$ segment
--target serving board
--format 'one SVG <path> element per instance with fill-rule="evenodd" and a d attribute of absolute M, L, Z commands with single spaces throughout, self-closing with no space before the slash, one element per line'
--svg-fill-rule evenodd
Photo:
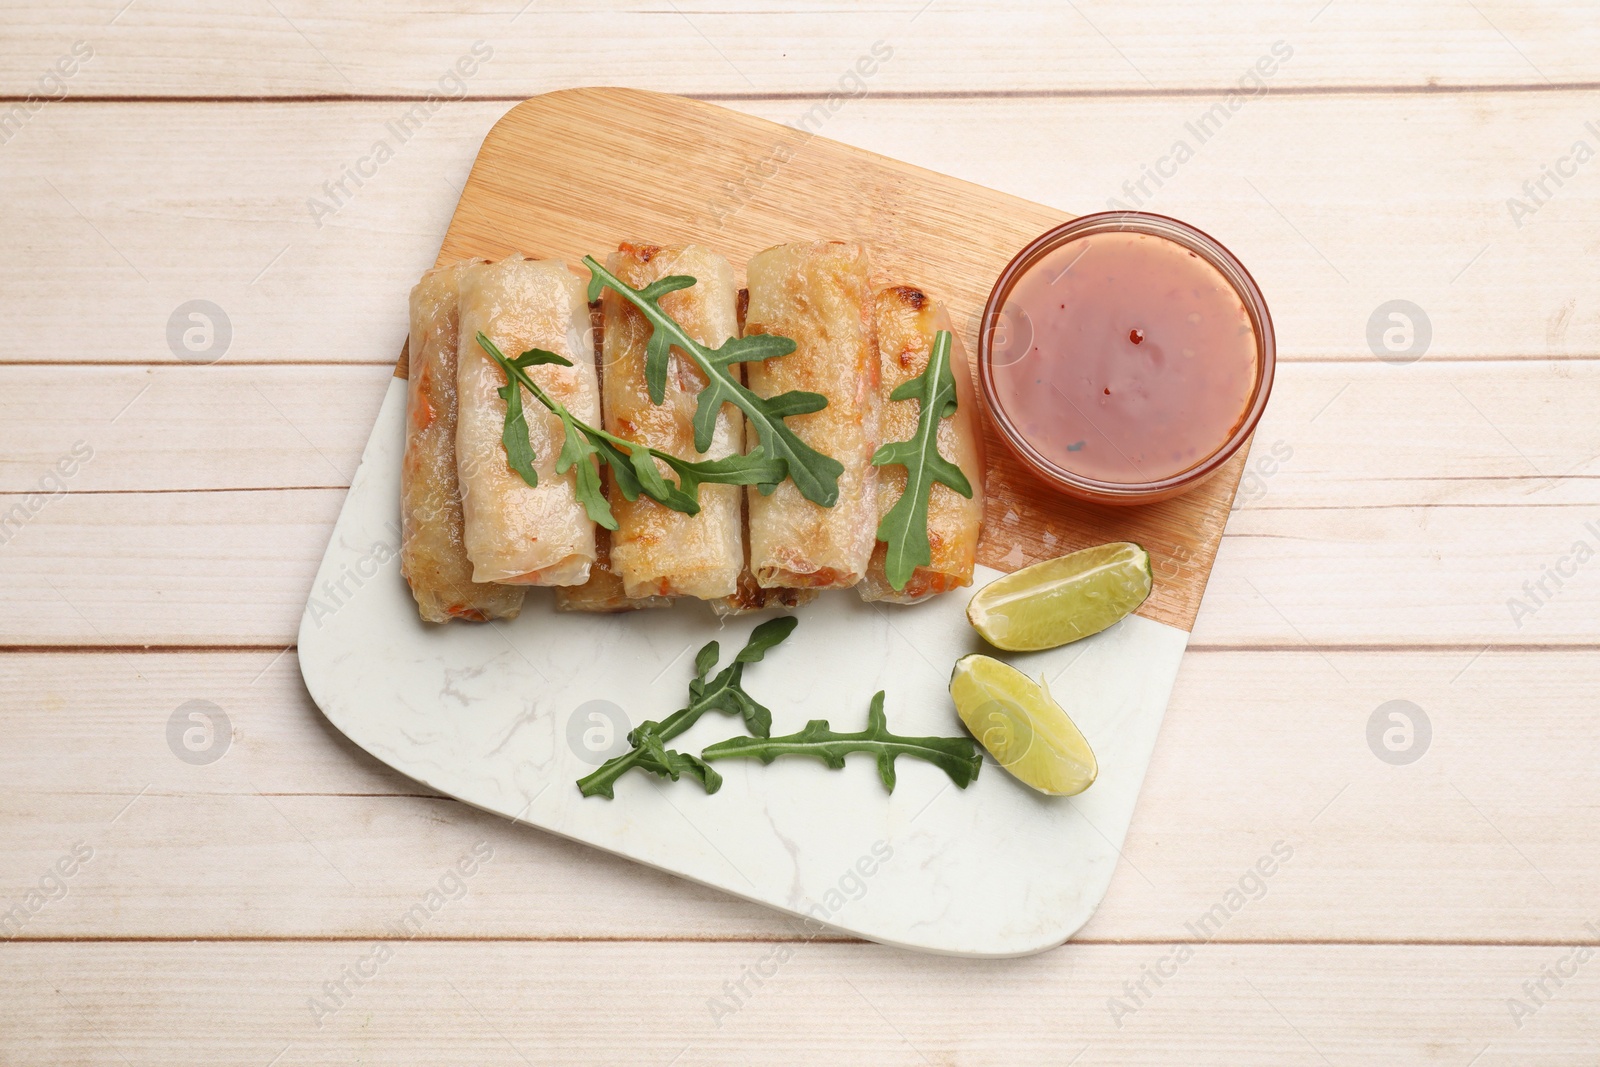
<path fill-rule="evenodd" d="M 988 427 L 987 503 L 975 586 L 1032 562 L 1109 540 L 1137 540 L 1151 552 L 1156 587 L 1137 615 L 1090 639 L 1050 652 L 1004 657 L 1034 677 L 1043 674 L 1098 753 L 1100 780 L 1079 798 L 1045 798 L 1014 781 L 990 760 L 964 793 L 932 766 L 901 759 L 897 790 L 886 794 L 868 757 L 856 756 L 842 772 L 805 760 L 718 764 L 727 781 L 715 796 L 633 772 L 618 784 L 615 801 L 581 797 L 574 786 L 632 726 L 682 706 L 696 648 L 718 639 L 725 659 L 741 644 L 754 619 L 718 620 L 698 602 L 621 616 L 555 615 L 549 591 L 534 591 L 514 622 L 438 627 L 420 623 L 395 559 L 405 400 L 403 355 L 321 565 L 299 634 L 299 655 L 308 690 L 333 724 L 374 756 L 432 788 L 491 811 L 747 897 L 831 928 L 902 946 L 981 957 L 1040 951 L 1066 940 L 1091 914 L 1108 885 L 1248 450 L 1185 497 L 1136 508 L 1093 507 L 1064 499 L 1026 471 Z M 637 90 L 598 88 L 549 93 L 514 107 L 486 137 L 440 251 L 439 261 L 518 253 L 569 260 L 614 249 L 620 240 L 707 244 L 741 267 L 754 252 L 787 241 L 843 236 L 868 243 L 875 283 L 914 283 L 945 302 L 969 352 L 975 354 L 978 317 L 994 279 L 1017 249 L 1067 216 L 1056 210 L 710 104 Z M 852 594 L 828 594 L 802 609 L 796 634 L 746 674 L 748 688 L 772 708 L 774 735 L 825 717 L 838 729 L 861 729 L 871 693 L 884 688 L 890 727 L 904 734 L 952 734 L 961 730 L 945 689 L 956 657 L 988 649 L 965 624 L 963 591 L 914 607 L 863 604 Z M 735 721 L 711 714 L 675 744 L 686 752 L 742 731 Z"/>

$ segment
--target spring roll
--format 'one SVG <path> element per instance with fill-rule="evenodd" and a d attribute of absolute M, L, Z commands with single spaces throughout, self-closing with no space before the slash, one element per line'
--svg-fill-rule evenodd
<path fill-rule="evenodd" d="M 670 606 L 672 599 L 664 596 L 631 597 L 626 594 L 622 580 L 616 573 L 609 560 L 610 533 L 603 528 L 597 528 L 598 557 L 591 567 L 588 580 L 580 585 L 560 587 L 555 590 L 555 610 L 561 612 L 613 614 L 649 608 Z"/>
<path fill-rule="evenodd" d="M 402 468 L 402 528 L 400 548 L 401 568 L 424 620 L 436 623 L 462 618 L 475 621 L 516 617 L 523 601 L 524 589 L 474 581 L 463 541 L 463 518 L 456 464 L 457 399 L 456 378 L 458 333 L 457 288 L 463 262 L 429 270 L 411 291 L 406 443 Z"/>
<path fill-rule="evenodd" d="M 743 564 L 741 486 L 708 483 L 699 488 L 700 513 L 690 516 L 670 509 L 643 495 L 631 503 L 614 491 L 609 495 L 618 526 L 611 539 L 611 563 L 628 597 L 681 596 L 714 599 L 734 594 Z M 670 350 L 665 396 L 660 406 L 651 402 L 646 381 L 646 347 L 652 332 L 648 321 L 627 301 L 608 288 L 601 299 L 604 314 L 602 396 L 606 429 L 613 434 L 691 460 L 720 459 L 743 451 L 743 416 L 727 403 L 718 414 L 710 447 L 703 453 L 695 451 L 693 421 L 705 376 L 680 348 Z M 660 304 L 696 341 L 715 349 L 737 333 L 736 292 L 732 268 L 725 258 L 700 246 L 664 247 L 625 243 L 607 259 L 607 269 L 637 289 L 668 275 L 694 276 L 696 285 L 664 295 Z"/>
<path fill-rule="evenodd" d="M 957 391 L 957 411 L 940 421 L 936 437 L 941 456 L 959 466 L 974 492 L 970 500 L 941 484 L 934 484 L 930 493 L 927 525 L 931 559 L 929 565 L 917 567 L 902 591 L 894 590 L 885 574 L 886 544 L 876 544 L 867 576 L 857 588 L 863 600 L 911 603 L 972 583 L 983 509 L 983 442 L 972 382 L 960 338 L 953 333 L 947 311 L 916 287 L 894 285 L 880 290 L 875 297 L 879 362 L 882 436 L 885 442 L 912 439 L 918 426 L 920 404 L 915 401 L 891 401 L 892 391 L 924 372 L 938 331 L 952 332 L 950 360 Z M 879 469 L 877 494 L 880 517 L 898 501 L 908 481 L 904 467 L 889 465 Z"/>
<path fill-rule="evenodd" d="M 751 565 L 759 585 L 766 587 L 846 588 L 855 585 L 867 572 L 878 519 L 875 470 L 870 461 L 879 441 L 879 374 L 867 253 L 861 244 L 834 241 L 778 246 L 758 254 L 748 264 L 749 301 L 745 333 L 783 334 L 798 344 L 791 354 L 745 365 L 748 388 L 764 398 L 799 389 L 823 394 L 828 405 L 820 411 L 788 418 L 787 423 L 805 443 L 842 463 L 837 503 L 830 509 L 805 500 L 791 481 L 783 482 L 768 496 L 751 486 L 748 494 Z"/>
<path fill-rule="evenodd" d="M 580 585 L 558 587 L 555 591 L 555 611 L 562 612 L 600 614 L 614 614 L 647 608 L 671 606 L 672 598 L 662 597 L 629 598 L 625 593 L 622 581 L 611 564 L 611 532 L 597 524 L 596 531 L 597 558 L 591 567 L 588 580 Z M 589 307 L 591 325 L 596 342 L 593 348 L 593 358 L 598 367 L 601 356 L 601 346 L 598 339 L 603 336 L 603 310 L 596 302 Z M 613 487 L 608 486 L 608 499 L 613 500 L 620 498 Z"/>
<path fill-rule="evenodd" d="M 808 603 L 818 596 L 818 590 L 788 587 L 764 588 L 758 582 L 749 561 L 748 504 L 743 508 L 744 556 L 735 591 L 730 595 L 711 602 L 712 611 L 719 617 L 741 616 L 772 608 L 786 610 Z M 746 298 L 744 291 L 741 291 L 741 305 Z"/>
<path fill-rule="evenodd" d="M 510 468 L 502 441 L 506 405 L 497 392 L 506 382 L 505 374 L 475 340 L 481 330 L 510 358 L 537 347 L 571 359 L 573 366 L 541 365 L 529 368 L 528 374 L 555 399 L 589 424 L 599 423 L 599 394 L 588 331 L 589 317 L 582 284 L 562 261 L 537 261 L 514 255 L 496 263 L 468 265 L 459 276 L 460 330 L 457 378 L 460 412 L 457 433 L 457 464 L 463 500 L 464 540 L 475 581 L 527 585 L 559 586 L 583 584 L 597 555 L 594 526 L 576 496 L 574 470 L 558 476 L 554 467 L 564 439 L 560 420 L 524 390 L 524 407 L 539 485 L 530 487 Z"/>
<path fill-rule="evenodd" d="M 741 524 L 743 548 L 743 564 L 738 577 L 735 593 L 711 602 L 712 611 L 719 617 L 741 616 L 773 608 L 787 610 L 812 601 L 818 596 L 818 590 L 787 587 L 765 588 L 758 584 L 750 563 L 749 510 L 747 500 L 741 495 Z M 748 289 L 739 289 L 737 305 L 738 327 L 742 335 L 746 326 L 749 296 Z"/>
<path fill-rule="evenodd" d="M 800 589 L 789 587 L 764 588 L 757 583 L 753 573 L 747 570 L 741 573 L 735 593 L 711 602 L 712 611 L 719 617 L 739 616 L 773 608 L 786 610 L 794 608 L 814 600 L 818 594 L 817 589 Z"/>

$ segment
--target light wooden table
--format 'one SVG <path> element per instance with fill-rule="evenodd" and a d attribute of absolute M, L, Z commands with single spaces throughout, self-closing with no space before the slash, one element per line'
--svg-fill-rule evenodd
<path fill-rule="evenodd" d="M 441 13 L 392 0 L 337 12 L 308 0 L 264 0 L 221 13 L 192 0 L 4 3 L 0 25 L 0 173 L 0 511 L 15 517 L 0 533 L 0 908 L 20 907 L 0 942 L 0 1063 L 11 1064 L 1221 1064 L 1595 1064 L 1600 1044 L 1600 776 L 1596 776 L 1600 519 L 1600 160 L 1600 19 L 1589 2 L 1272 2 L 924 0 L 762 13 L 760 4 L 667 0 L 625 12 L 588 0 Z M 309 583 L 401 343 L 405 290 L 433 256 L 478 141 L 514 100 L 576 84 L 623 84 L 686 93 L 787 122 L 844 86 L 823 134 L 1079 213 L 1118 201 L 1184 217 L 1221 238 L 1254 270 L 1275 311 L 1281 348 L 1277 390 L 1242 491 L 1118 871 L 1103 907 L 1075 943 L 1032 959 L 973 963 L 797 935 L 780 916 L 433 797 L 335 737 L 302 690 L 292 644 Z M 1192 130 L 1261 60 L 1273 72 L 1201 141 Z M 1394 701 L 1410 701 L 1412 763 L 1397 763 L 1381 740 Z M 461 94 L 449 71 L 483 41 L 463 99 L 413 110 L 430 93 Z M 1430 329 L 1421 359 L 1385 305 L 1399 299 Z M 1190 924 L 1221 903 L 1226 922 L 1178 956 Z M 879 42 L 893 53 L 859 88 L 847 72 Z M 442 889 L 415 940 L 388 931 Z M 177 311 L 196 299 L 214 304 L 210 340 Z M 448 873 L 474 847 L 493 854 L 461 881 Z M 425 118 L 402 143 L 391 127 L 408 111 Z M 1266 879 L 1250 873 L 1275 847 L 1286 857 Z"/>

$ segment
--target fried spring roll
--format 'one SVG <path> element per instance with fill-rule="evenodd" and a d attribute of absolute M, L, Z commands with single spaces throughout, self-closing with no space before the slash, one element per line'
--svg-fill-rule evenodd
<path fill-rule="evenodd" d="M 560 420 L 524 390 L 524 407 L 539 485 L 530 488 L 509 466 L 502 442 L 506 405 L 497 392 L 506 383 L 504 372 L 476 342 L 476 333 L 483 332 L 510 358 L 537 347 L 571 359 L 574 366 L 542 365 L 529 368 L 529 375 L 554 398 L 591 425 L 599 422 L 599 399 L 583 284 L 559 261 L 537 261 L 514 255 L 496 263 L 468 265 L 460 275 L 457 460 L 465 526 L 464 539 L 475 581 L 527 585 L 564 586 L 584 583 L 596 557 L 595 528 L 576 496 L 574 471 L 557 476 L 554 467 L 564 439 Z"/>
<path fill-rule="evenodd" d="M 927 527 L 931 562 L 916 568 L 902 591 L 893 590 L 885 573 L 886 545 L 880 542 L 875 546 L 868 574 L 858 587 L 862 600 L 910 603 L 972 583 L 983 509 L 983 441 L 970 374 L 959 337 L 954 335 L 946 310 L 915 287 L 893 286 L 880 290 L 875 297 L 877 340 L 879 357 L 882 439 L 887 442 L 913 438 L 920 416 L 918 401 L 890 401 L 893 390 L 924 372 L 938 331 L 952 331 L 950 360 L 957 391 L 957 410 L 938 424 L 937 438 L 940 455 L 959 466 L 974 491 L 970 500 L 937 482 L 930 492 Z M 880 517 L 898 501 L 908 481 L 904 467 L 889 464 L 879 470 L 877 494 Z"/>
<path fill-rule="evenodd" d="M 580 585 L 558 587 L 555 591 L 555 610 L 559 612 L 602 614 L 614 614 L 647 608 L 671 606 L 671 597 L 630 598 L 625 593 L 622 581 L 611 564 L 612 534 L 603 527 L 596 525 L 597 558 L 591 567 L 588 580 Z M 589 307 L 591 325 L 596 338 L 603 336 L 603 312 L 598 303 Z M 594 346 L 593 357 L 598 367 L 602 348 L 598 341 Z M 614 501 L 619 495 L 612 489 L 607 495 Z"/>
<path fill-rule="evenodd" d="M 400 548 L 401 568 L 424 620 L 436 623 L 462 618 L 477 621 L 517 616 L 524 597 L 524 589 L 474 581 L 463 541 L 463 518 L 456 463 L 457 402 L 456 379 L 458 333 L 457 286 L 463 262 L 429 270 L 410 293 L 409 367 L 407 389 L 407 435 L 402 468 L 402 530 Z"/>
<path fill-rule="evenodd" d="M 631 503 L 614 491 L 609 496 L 619 526 L 611 538 L 611 563 L 628 597 L 683 596 L 712 599 L 734 594 L 743 562 L 741 487 L 708 483 L 699 488 L 700 513 L 690 516 L 670 509 L 643 495 Z M 710 447 L 703 454 L 695 451 L 693 423 L 699 393 L 707 379 L 682 350 L 671 348 L 665 394 L 660 406 L 651 402 L 646 381 L 646 347 L 652 332 L 648 321 L 627 301 L 608 288 L 601 299 L 604 313 L 602 396 L 606 429 L 614 434 L 689 460 L 720 459 L 743 451 L 743 418 L 731 404 L 721 406 Z M 607 259 L 607 269 L 637 289 L 668 275 L 692 275 L 697 284 L 665 295 L 660 304 L 696 341 L 715 349 L 737 334 L 736 291 L 732 268 L 725 258 L 700 246 L 668 247 L 625 243 Z"/>
<path fill-rule="evenodd" d="M 817 589 L 800 589 L 787 587 L 765 588 L 758 585 L 752 572 L 745 571 L 740 574 L 736 593 L 711 602 L 712 611 L 718 616 L 725 617 L 744 615 L 772 608 L 791 609 L 814 600 L 818 594 Z"/>
<path fill-rule="evenodd" d="M 771 608 L 788 610 L 810 602 L 818 597 L 818 590 L 787 587 L 764 588 L 759 584 L 750 566 L 748 552 L 748 507 L 745 506 L 742 523 L 745 546 L 744 562 L 738 577 L 736 590 L 730 595 L 711 602 L 712 611 L 719 617 L 746 615 Z"/>
<path fill-rule="evenodd" d="M 610 533 L 603 528 L 597 528 L 598 557 L 591 567 L 588 580 L 580 585 L 559 587 L 555 591 L 555 610 L 562 612 L 591 613 L 621 613 L 640 609 L 671 606 L 671 598 L 662 596 L 630 597 L 625 592 L 622 579 L 615 573 L 609 558 Z"/>
<path fill-rule="evenodd" d="M 818 595 L 818 590 L 787 587 L 765 588 L 759 585 L 750 564 L 749 545 L 748 501 L 741 496 L 741 524 L 743 548 L 743 564 L 739 574 L 735 593 L 711 602 L 712 611 L 719 617 L 741 616 L 772 608 L 791 609 L 814 600 Z M 737 309 L 739 331 L 743 333 L 746 325 L 749 295 L 748 289 L 741 289 L 738 294 Z"/>
<path fill-rule="evenodd" d="M 794 339 L 798 348 L 788 355 L 745 365 L 748 388 L 764 398 L 799 389 L 823 394 L 829 403 L 820 411 L 788 418 L 787 423 L 806 444 L 843 463 L 837 503 L 830 509 L 805 500 L 791 481 L 785 481 L 769 496 L 751 487 L 748 494 L 751 566 L 761 587 L 847 588 L 865 575 L 874 545 L 878 516 L 875 469 L 870 461 L 879 441 L 879 374 L 867 253 L 860 244 L 833 241 L 779 246 L 758 254 L 748 264 L 749 301 L 745 333 L 779 334 Z"/>

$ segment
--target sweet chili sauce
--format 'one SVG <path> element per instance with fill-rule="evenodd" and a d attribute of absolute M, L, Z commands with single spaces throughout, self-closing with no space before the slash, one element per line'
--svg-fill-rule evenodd
<path fill-rule="evenodd" d="M 1014 335 L 1021 344 L 994 356 L 995 395 L 1011 421 L 1050 461 L 1100 482 L 1154 482 L 1180 474 L 1217 451 L 1245 417 L 1256 382 L 1256 339 L 1245 304 L 1217 269 L 1178 243 L 1148 234 L 1090 234 L 1047 253 L 1010 288 L 1014 315 L 1026 315 L 1032 337 Z"/>
<path fill-rule="evenodd" d="M 1044 251 L 1012 279 L 1003 304 L 1004 330 L 995 334 L 989 354 L 991 397 L 1001 416 L 1047 463 L 1094 482 L 1134 485 L 1169 482 L 1208 460 L 1231 441 L 1251 411 L 1260 379 L 1260 345 L 1246 301 L 1217 267 L 1188 246 L 1153 233 L 1114 230 L 1086 233 Z"/>

